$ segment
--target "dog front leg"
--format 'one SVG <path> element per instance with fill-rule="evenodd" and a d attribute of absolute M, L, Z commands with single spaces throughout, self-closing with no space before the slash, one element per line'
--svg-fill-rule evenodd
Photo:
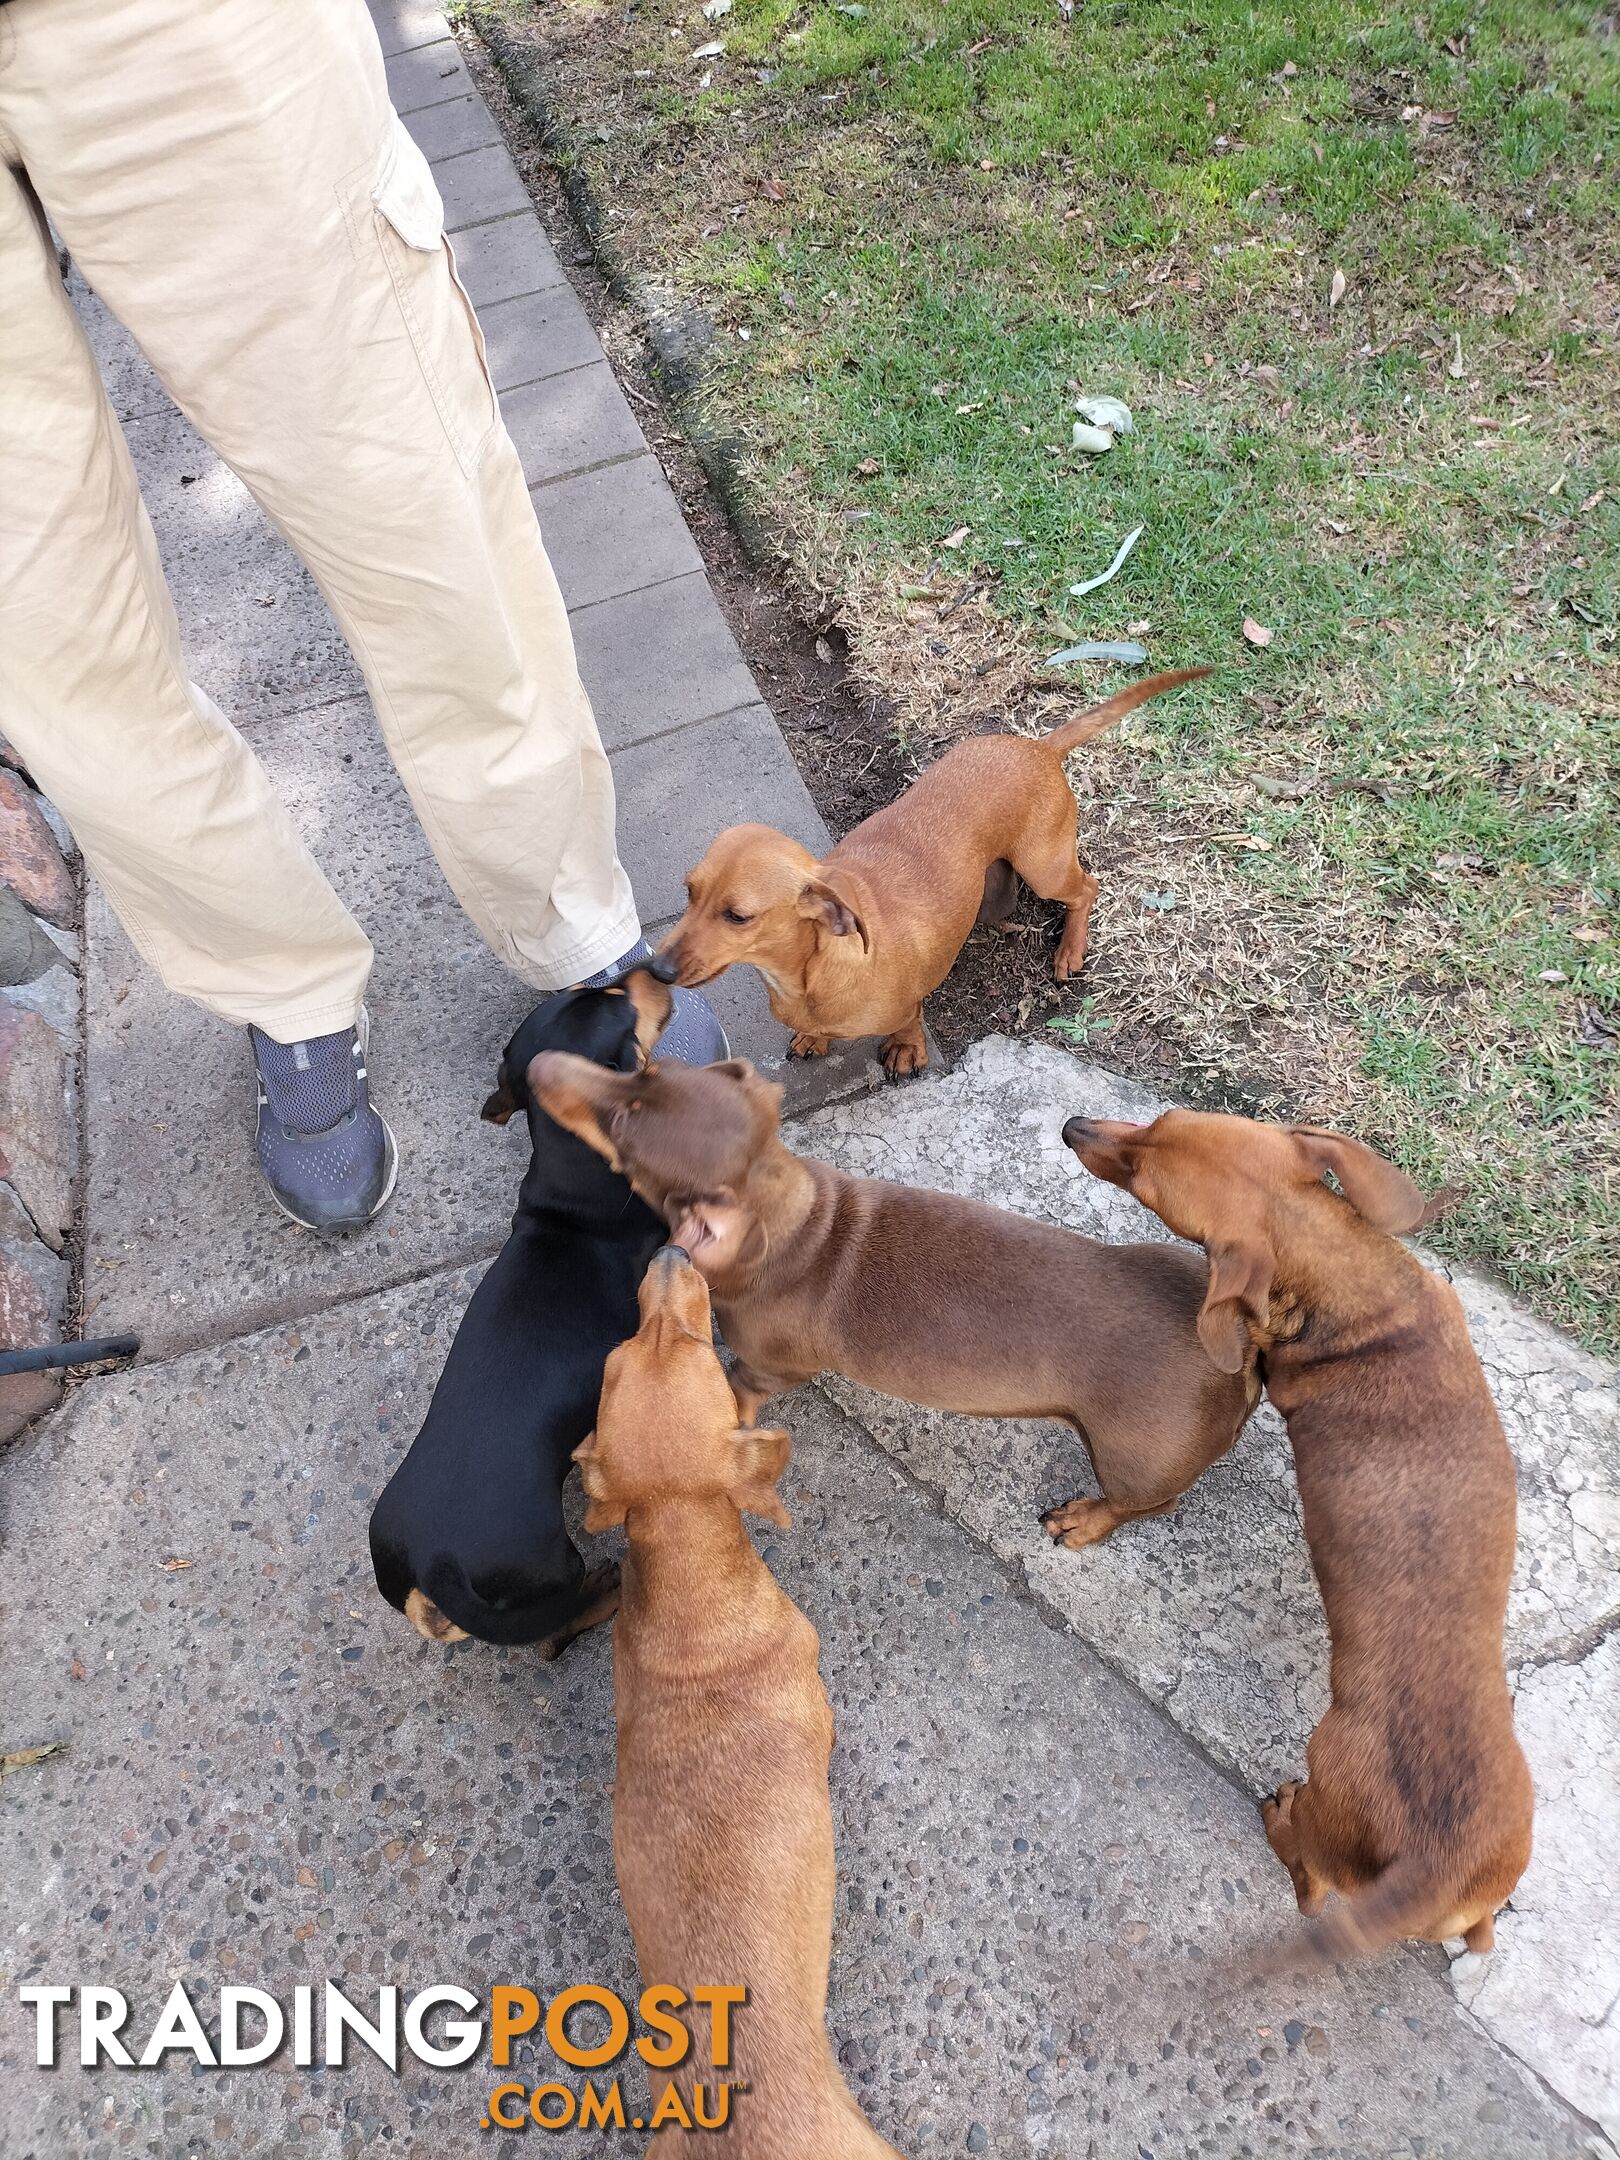
<path fill-rule="evenodd" d="M 575 1610 L 554 1633 L 535 1644 L 539 1657 L 548 1662 L 555 1661 L 571 1641 L 580 1634 L 612 1617 L 620 1603 L 620 1571 L 617 1563 L 609 1563 L 585 1573 L 579 1587 L 579 1600 Z"/>
<path fill-rule="evenodd" d="M 728 1375 L 737 1407 L 739 1424 L 747 1429 L 757 1425 L 760 1411 L 767 1402 L 798 1384 L 798 1380 L 760 1374 L 739 1358 L 733 1364 Z"/>
<path fill-rule="evenodd" d="M 1075 1498 L 1046 1512 L 1040 1520 L 1049 1535 L 1068 1549 L 1079 1550 L 1101 1543 L 1124 1523 L 1171 1512 L 1179 1500 L 1180 1494 L 1156 1506 L 1129 1508 L 1119 1506 L 1105 1498 Z"/>
<path fill-rule="evenodd" d="M 901 1028 L 893 1032 L 882 1044 L 880 1054 L 889 1078 L 895 1081 L 924 1071 L 929 1061 L 920 1005 L 912 1018 Z"/>

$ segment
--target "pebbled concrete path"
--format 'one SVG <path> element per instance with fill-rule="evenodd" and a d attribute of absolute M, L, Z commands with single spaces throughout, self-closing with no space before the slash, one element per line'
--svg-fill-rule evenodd
<path fill-rule="evenodd" d="M 520 2140 L 478 2130 L 491 2077 L 352 2059 L 345 2070 L 38 2070 L 15 1989 L 36 1980 L 118 1985 L 143 2033 L 177 1977 L 208 2012 L 221 1985 L 452 1983 L 631 1986 L 632 1959 L 610 1867 L 612 1720 L 604 1633 L 547 1668 L 529 1653 L 426 1646 L 375 1596 L 364 1545 L 368 1508 L 418 1426 L 479 1265 L 503 1235 L 525 1149 L 476 1117 L 500 1044 L 529 999 L 487 956 L 448 898 L 380 748 L 360 683 L 307 578 L 171 407 L 123 333 L 80 293 L 157 525 L 197 675 L 253 739 L 336 882 L 376 939 L 374 1073 L 405 1150 L 400 1198 L 371 1236 L 322 1247 L 274 1217 L 251 1168 L 252 1077 L 241 1038 L 160 993 L 95 895 L 88 914 L 86 1321 L 146 1332 L 144 1364 L 80 1386 L 0 1464 L 0 1750 L 65 1743 L 0 1784 L 0 2149 L 8 2160 L 489 2152 L 519 2160 Z M 1597 2152 L 1613 1975 L 1614 1811 L 1594 1746 L 1617 1537 L 1605 1377 L 1478 1290 L 1526 1473 L 1526 1556 L 1513 1625 L 1523 1730 L 1543 1783 L 1542 1845 L 1495 1962 L 1472 1981 L 1432 1952 L 1306 1982 L 1244 1981 L 1237 1961 L 1290 1924 L 1293 1906 L 1244 1789 L 1296 1764 L 1322 1686 L 1322 1637 L 1276 1438 L 1262 1429 L 1171 1518 L 1081 1559 L 1046 1550 L 1035 1510 L 1082 1481 L 1075 1447 L 1051 1430 L 926 1419 L 835 1386 L 791 1398 L 793 1532 L 769 1534 L 768 1558 L 817 1624 L 840 1733 L 832 1770 L 840 1871 L 830 2022 L 849 2077 L 878 2124 L 908 2156 L 1423 2156 L 1500 2160 Z M 378 0 L 395 96 L 436 167 L 620 781 L 625 852 L 651 927 L 674 913 L 679 875 L 720 822 L 755 814 L 819 839 L 814 811 L 709 591 L 696 551 L 437 11 L 420 0 Z M 1086 1223 L 1055 1146 L 1054 1104 L 1113 1084 L 1057 1054 L 992 1042 L 944 1081 L 867 1095 L 868 1059 L 789 1074 L 811 1150 Z M 721 985 L 738 1048 L 768 1064 L 783 1050 L 752 975 Z M 566 2160 L 640 2142 L 561 2132 L 543 2143 Z"/>

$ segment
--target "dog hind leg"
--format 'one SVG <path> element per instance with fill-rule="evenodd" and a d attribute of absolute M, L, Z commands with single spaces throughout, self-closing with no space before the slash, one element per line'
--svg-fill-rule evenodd
<path fill-rule="evenodd" d="M 1064 981 L 1080 973 L 1087 950 L 1090 917 L 1099 889 L 1097 882 L 1077 861 L 1078 807 L 1065 781 L 1057 778 L 1063 800 L 1036 814 L 1011 859 L 1014 870 L 1039 897 L 1064 904 L 1067 916 L 1054 963 L 1055 980 Z"/>

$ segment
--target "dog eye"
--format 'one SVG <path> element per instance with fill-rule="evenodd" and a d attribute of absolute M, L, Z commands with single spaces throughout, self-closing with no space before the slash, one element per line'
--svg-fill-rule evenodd
<path fill-rule="evenodd" d="M 734 908 L 728 907 L 722 911 L 724 920 L 731 924 L 739 926 L 745 925 L 751 920 L 751 916 Z"/>

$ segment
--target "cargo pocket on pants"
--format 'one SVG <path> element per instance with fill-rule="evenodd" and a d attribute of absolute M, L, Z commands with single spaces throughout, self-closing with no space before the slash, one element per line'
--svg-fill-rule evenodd
<path fill-rule="evenodd" d="M 378 237 L 423 377 L 449 440 L 465 472 L 474 473 L 498 424 L 499 412 L 481 329 L 455 266 L 454 255 L 444 229 L 443 203 L 426 158 L 396 116 L 381 175 L 370 193 Z"/>

